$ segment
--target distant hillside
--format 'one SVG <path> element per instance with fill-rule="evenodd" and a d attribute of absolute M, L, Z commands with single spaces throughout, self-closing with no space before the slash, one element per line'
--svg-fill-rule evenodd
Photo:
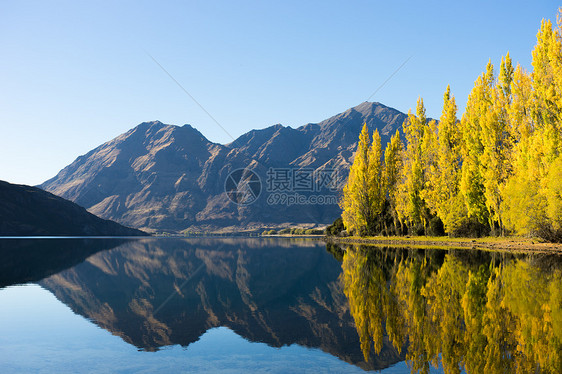
<path fill-rule="evenodd" d="M 0 236 L 138 236 L 147 234 L 139 230 L 128 228 L 114 222 L 97 217 L 76 204 L 35 187 L 11 184 L 0 180 Z"/>
<path fill-rule="evenodd" d="M 130 226 L 152 231 L 167 231 L 172 232 L 217 230 L 230 231 L 294 225 L 314 227 L 331 223 L 341 212 L 337 204 L 338 188 L 310 191 L 302 191 L 292 187 L 283 193 L 308 199 L 313 195 L 322 194 L 323 200 L 319 203 L 309 200 L 296 202 L 272 199 L 271 169 L 303 170 L 313 172 L 315 176 L 336 170 L 335 175 L 340 186 L 345 179 L 354 153 L 362 124 L 366 122 L 370 129 L 378 128 L 384 146 L 397 129 L 401 127 L 407 115 L 378 103 L 366 102 L 317 124 L 308 124 L 295 129 L 277 124 L 262 130 L 252 130 L 227 145 L 212 143 L 190 125 L 179 126 L 167 125 L 157 121 L 143 123 L 80 157 L 39 187 L 75 202 L 97 215 Z M 252 205 L 234 204 L 225 192 L 225 184 L 230 173 L 241 168 L 253 169 L 261 182 L 260 194 Z"/>

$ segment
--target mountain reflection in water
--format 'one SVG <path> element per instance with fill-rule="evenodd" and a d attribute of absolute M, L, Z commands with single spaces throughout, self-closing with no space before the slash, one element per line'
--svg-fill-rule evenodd
<path fill-rule="evenodd" d="M 360 337 L 362 350 L 367 358 L 372 347 L 378 352 L 388 337 L 398 351 L 407 346 L 406 359 L 413 372 L 427 373 L 432 363 L 435 367 L 440 363 L 445 373 L 460 373 L 462 369 L 469 373 L 562 373 L 562 301 L 561 260 L 559 256 L 534 255 L 522 256 L 466 250 L 447 251 L 383 249 L 351 245 L 345 250 L 329 245 L 329 250 L 342 260 L 344 290 Z"/>
<path fill-rule="evenodd" d="M 368 370 L 385 368 L 404 359 L 405 352 L 399 354 L 389 341 L 383 337 L 382 349 L 365 363 L 359 339 L 340 280 L 341 266 L 320 242 L 299 240 L 231 238 L 165 239 L 136 239 L 113 249 L 94 254 L 82 263 L 39 282 L 72 310 L 144 351 L 154 351 L 166 346 L 178 344 L 186 347 L 196 341 L 209 329 L 221 326 L 227 327 L 246 339 L 255 342 L 262 342 L 274 347 L 296 344 L 306 347 L 319 348 L 343 360 Z"/>
<path fill-rule="evenodd" d="M 0 240 L 0 287 L 36 281 L 79 315 L 144 351 L 156 351 L 171 345 L 189 346 L 215 327 L 226 327 L 250 342 L 261 342 L 273 347 L 297 345 L 319 349 L 365 370 L 383 369 L 405 360 L 412 372 L 429 372 L 433 365 L 446 373 L 562 373 L 562 257 L 552 255 L 518 255 L 470 250 L 408 249 L 377 247 L 324 245 L 319 241 L 266 238 L 200 238 L 184 239 L 144 238 L 132 240 Z M 389 370 L 401 371 L 404 367 L 397 366 Z"/>

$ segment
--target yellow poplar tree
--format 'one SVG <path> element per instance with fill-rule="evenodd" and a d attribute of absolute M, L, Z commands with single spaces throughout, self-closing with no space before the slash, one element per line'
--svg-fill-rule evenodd
<path fill-rule="evenodd" d="M 536 230 L 550 240 L 562 241 L 562 227 L 560 223 L 560 207 L 562 203 L 562 198 L 558 181 L 562 175 L 562 170 L 560 158 L 562 157 L 562 76 L 562 7 L 558 15 L 558 28 L 553 29 L 550 21 L 543 21 L 537 37 L 537 44 L 533 52 L 533 70 L 532 74 L 534 98 L 531 114 L 535 122 L 536 128 L 533 135 L 536 152 L 534 163 L 538 170 L 539 188 L 538 195 L 544 208 L 544 220 Z"/>
<path fill-rule="evenodd" d="M 447 86 L 444 96 L 443 110 L 439 122 L 436 147 L 435 164 L 430 167 L 428 177 L 429 181 L 426 185 L 426 201 L 429 207 L 443 222 L 446 232 L 451 233 L 459 226 L 461 221 L 467 214 L 462 195 L 460 193 L 460 175 L 461 166 L 459 122 L 456 115 L 457 109 L 455 99 L 450 92 L 450 86 Z"/>
<path fill-rule="evenodd" d="M 501 61 L 499 78 L 496 87 L 490 91 L 491 105 L 482 113 L 480 137 L 482 145 L 482 153 L 480 157 L 480 173 L 483 179 L 485 202 L 488 211 L 488 215 L 491 228 L 497 223 L 503 235 L 503 222 L 502 217 L 503 201 L 500 191 L 510 173 L 511 167 L 508 162 L 508 155 L 512 145 L 508 130 L 507 108 L 511 101 L 511 83 L 513 79 L 513 68 L 509 52 Z"/>
<path fill-rule="evenodd" d="M 421 195 L 425 203 L 428 204 L 428 195 L 434 190 L 432 177 L 434 176 L 438 166 L 437 163 L 438 156 L 437 151 L 438 146 L 437 127 L 437 123 L 435 120 L 431 120 L 424 129 L 421 147 L 422 162 L 424 173 L 424 187 L 421 193 Z"/>
<path fill-rule="evenodd" d="M 419 224 L 427 225 L 426 206 L 422 196 L 422 191 L 424 187 L 425 183 L 424 158 L 422 154 L 424 135 L 428 128 L 423 99 L 419 98 L 415 115 L 409 111 L 408 116 L 403 125 L 403 129 L 407 143 L 406 148 L 403 153 L 403 165 L 396 188 L 396 209 L 401 221 L 406 223 L 412 227 Z"/>
<path fill-rule="evenodd" d="M 375 230 L 376 218 L 382 212 L 385 194 L 382 170 L 382 153 L 380 135 L 376 129 L 373 135 L 373 143 L 370 142 L 368 126 L 364 124 L 359 140 L 358 146 L 353 164 L 351 167 L 347 182 L 343 190 L 343 195 L 339 205 L 343 209 L 342 216 L 343 222 L 346 228 L 352 233 L 356 235 L 364 235 L 373 234 Z"/>
<path fill-rule="evenodd" d="M 511 86 L 512 100 L 508 109 L 509 121 L 509 131 L 515 144 L 510 157 L 513 171 L 502 190 L 504 205 L 504 219 L 507 227 L 522 234 L 528 234 L 530 228 L 535 227 L 541 219 L 540 214 L 535 217 L 540 205 L 538 198 L 538 175 L 532 175 L 535 171 L 531 157 L 532 151 L 532 136 L 534 128 L 533 122 L 529 109 L 532 98 L 532 85 L 531 76 L 518 65 L 514 72 L 514 76 Z"/>
<path fill-rule="evenodd" d="M 537 130 L 541 131 L 546 143 L 547 148 L 544 155 L 545 159 L 542 163 L 554 161 L 560 151 L 561 142 L 560 133 L 562 126 L 562 78 L 559 76 L 562 72 L 562 40 L 560 26 L 557 30 L 553 30 L 551 22 L 543 20 L 539 31 L 537 35 L 537 44 L 533 51 L 533 59 L 532 63 L 533 67 L 532 77 L 533 83 L 533 98 L 531 111 Z"/>
<path fill-rule="evenodd" d="M 546 183 L 545 194 L 547 202 L 546 207 L 546 215 L 550 222 L 555 233 L 556 238 L 549 238 L 561 241 L 562 239 L 562 155 L 559 155 L 552 163 L 546 178 Z"/>
<path fill-rule="evenodd" d="M 493 87 L 493 65 L 489 62 L 485 72 L 476 80 L 475 85 L 470 94 L 467 102 L 466 109 L 461 121 L 462 135 L 463 137 L 461 149 L 463 158 L 461 173 L 461 191 L 464 197 L 469 216 L 477 218 L 482 223 L 488 222 L 488 211 L 486 204 L 484 181 L 480 159 L 483 153 L 483 145 L 481 139 L 482 123 L 485 119 L 490 108 L 491 98 L 491 94 Z"/>
<path fill-rule="evenodd" d="M 400 134 L 398 129 L 394 135 L 393 135 L 384 152 L 384 178 L 385 186 L 384 190 L 388 192 L 388 198 L 390 206 L 390 211 L 394 221 L 395 232 L 398 232 L 398 225 L 400 221 L 396 210 L 396 187 L 402 167 L 402 151 L 403 147 L 400 138 Z"/>
<path fill-rule="evenodd" d="M 368 185 L 369 190 L 368 191 L 370 206 L 370 219 L 367 223 L 367 229 L 370 234 L 374 233 L 379 228 L 375 227 L 376 221 L 376 217 L 382 213 L 384 206 L 386 192 L 382 164 L 382 157 L 381 138 L 377 129 L 375 129 L 373 136 L 368 159 L 368 169 L 367 171 L 369 180 Z"/>
<path fill-rule="evenodd" d="M 508 162 L 512 167 L 512 173 L 515 172 L 515 165 L 517 161 L 518 148 L 523 144 L 527 142 L 533 130 L 533 126 L 529 108 L 532 92 L 532 86 L 530 74 L 528 73 L 518 64 L 514 72 L 510 88 L 511 100 L 507 108 L 507 117 L 508 123 L 507 130 L 513 144 L 507 155 Z"/>
<path fill-rule="evenodd" d="M 350 169 L 349 176 L 343 191 L 343 195 L 340 204 L 342 211 L 342 219 L 345 226 L 350 233 L 358 234 L 362 234 L 367 225 L 367 221 L 371 218 L 369 213 L 370 207 L 370 203 L 368 197 L 368 185 L 369 179 L 367 174 L 370 143 L 369 132 L 366 123 L 365 123 L 361 132 L 357 149 L 353 163 Z"/>
<path fill-rule="evenodd" d="M 562 72 L 562 33 L 560 25 L 562 21 L 559 14 L 559 24 L 557 29 L 553 30 L 551 22 L 543 20 L 537 36 L 537 44 L 533 51 L 533 70 L 529 77 L 516 71 L 513 84 L 514 96 L 510 116 L 517 124 L 519 140 L 514 152 L 514 175 L 509 179 L 503 192 L 509 226 L 520 234 L 537 234 L 551 240 L 562 240 L 562 227 L 560 223 L 562 200 L 557 182 L 562 174 L 560 158 L 562 151 Z M 520 100 L 515 93 L 516 88 L 527 97 L 524 104 L 516 103 Z"/>

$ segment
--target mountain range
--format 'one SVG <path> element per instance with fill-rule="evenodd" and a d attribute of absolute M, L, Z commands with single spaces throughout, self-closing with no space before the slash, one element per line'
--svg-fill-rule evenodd
<path fill-rule="evenodd" d="M 143 123 L 81 156 L 39 187 L 81 205 L 95 215 L 150 232 L 187 232 L 252 230 L 270 227 L 320 227 L 330 223 L 340 215 L 341 211 L 337 202 L 357 145 L 358 136 L 364 122 L 371 130 L 378 129 L 384 146 L 395 132 L 400 129 L 406 117 L 404 113 L 379 103 L 366 102 L 318 123 L 310 123 L 295 129 L 277 124 L 264 129 L 249 131 L 230 143 L 223 145 L 211 142 L 190 125 L 179 126 L 167 125 L 157 121 Z"/>

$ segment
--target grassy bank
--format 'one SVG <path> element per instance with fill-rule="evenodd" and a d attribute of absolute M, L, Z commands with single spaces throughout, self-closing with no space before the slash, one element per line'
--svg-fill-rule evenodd
<path fill-rule="evenodd" d="M 509 237 L 458 238 L 419 236 L 408 236 L 404 237 L 398 236 L 384 237 L 386 236 L 364 237 L 338 237 L 328 236 L 324 238 L 329 243 L 352 244 L 387 246 L 425 248 L 429 247 L 446 248 L 457 248 L 487 250 L 498 251 L 523 252 L 553 253 L 562 255 L 562 244 L 550 243 L 542 242 L 535 238 Z"/>

